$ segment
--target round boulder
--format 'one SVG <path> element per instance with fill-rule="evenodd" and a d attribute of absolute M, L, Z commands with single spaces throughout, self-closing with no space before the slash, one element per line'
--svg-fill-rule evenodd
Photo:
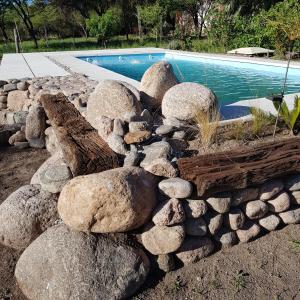
<path fill-rule="evenodd" d="M 174 74 L 172 65 L 168 63 L 163 61 L 164 62 L 159 62 L 151 66 L 144 74 L 141 80 L 141 100 L 148 108 L 153 109 L 157 108 L 161 106 L 162 100 L 166 92 L 172 87 L 178 84 L 178 80 Z"/>
<path fill-rule="evenodd" d="M 60 224 L 49 229 L 37 239 L 24 251 L 19 260 L 16 267 L 15 274 L 19 287 L 27 298 L 32 299 L 56 300 L 73 299 L 106 299 L 111 300 L 128 298 L 138 290 L 144 282 L 149 272 L 149 261 L 144 252 L 140 249 L 135 249 L 122 240 L 112 240 L 111 238 L 100 235 L 95 236 L 93 235 L 72 231 L 63 224 Z"/>
<path fill-rule="evenodd" d="M 156 188 L 157 180 L 154 176 L 140 168 L 136 167 L 124 167 L 106 171 L 101 173 L 77 177 L 71 180 L 63 189 L 60 195 L 58 203 L 58 210 L 61 217 L 66 224 L 75 230 L 101 233 L 118 232 L 124 232 L 138 228 L 146 223 L 150 216 L 156 204 Z"/>
<path fill-rule="evenodd" d="M 165 95 L 162 102 L 162 114 L 168 119 L 176 119 L 181 121 L 185 121 L 189 122 L 194 121 L 197 111 L 201 110 L 207 112 L 213 108 L 217 106 L 217 101 L 216 97 L 212 91 L 204 86 L 197 83 L 186 82 L 177 85 L 168 90 Z"/>
<path fill-rule="evenodd" d="M 97 129 L 97 125 L 98 123 L 97 118 L 100 116 L 104 116 L 113 119 L 120 118 L 118 119 L 125 120 L 128 115 L 141 115 L 141 107 L 140 103 L 133 92 L 121 82 L 109 80 L 106 80 L 99 83 L 95 89 L 95 90 L 90 96 L 87 105 L 87 120 Z"/>
<path fill-rule="evenodd" d="M 9 196 L 0 206 L 0 242 L 4 245 L 19 250 L 23 250 L 44 231 L 48 228 L 54 225 L 54 224 L 59 218 L 57 212 L 57 195 L 41 190 L 39 185 L 27 185 L 20 188 Z"/>

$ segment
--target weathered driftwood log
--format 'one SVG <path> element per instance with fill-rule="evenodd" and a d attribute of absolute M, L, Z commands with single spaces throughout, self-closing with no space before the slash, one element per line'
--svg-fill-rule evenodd
<path fill-rule="evenodd" d="M 187 158 L 178 159 L 178 164 L 181 178 L 194 182 L 197 187 L 198 195 L 209 194 L 243 188 L 263 183 L 270 179 L 300 171 L 300 138 L 290 138 L 279 141 L 268 142 L 247 150 L 235 150 L 228 152 L 210 154 Z"/>
<path fill-rule="evenodd" d="M 61 93 L 57 95 L 43 95 L 40 100 L 52 125 L 63 152 L 64 158 L 74 176 L 83 175 L 100 172 L 110 169 L 118 167 L 118 160 L 116 154 L 112 151 L 104 140 L 98 135 L 97 130 L 92 127 L 69 100 Z"/>

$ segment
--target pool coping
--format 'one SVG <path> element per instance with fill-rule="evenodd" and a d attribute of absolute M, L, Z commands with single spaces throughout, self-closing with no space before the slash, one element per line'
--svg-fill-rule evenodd
<path fill-rule="evenodd" d="M 131 84 L 139 89 L 140 87 L 140 82 L 120 74 L 79 59 L 78 57 L 89 56 L 127 55 L 136 54 L 155 54 L 159 53 L 183 55 L 192 57 L 207 58 L 218 60 L 222 60 L 280 67 L 287 67 L 286 61 L 263 58 L 237 56 L 235 55 L 204 53 L 165 49 L 163 48 L 127 48 L 125 49 L 86 50 L 76 51 L 42 52 L 15 54 L 4 54 L 0 69 L 0 79 L 7 79 L 15 78 L 19 79 L 27 77 L 66 76 L 72 73 L 81 73 L 96 81 L 107 80 L 107 79 L 124 81 Z M 266 98 L 258 98 L 256 99 L 249 99 L 236 102 L 225 106 L 259 107 L 267 112 L 273 112 L 269 102 Z M 295 95 L 300 95 L 300 90 L 299 93 L 286 95 L 288 105 L 292 104 Z M 291 62 L 290 68 L 300 69 L 300 62 Z M 244 116 L 242 118 L 246 118 L 249 116 Z M 7 78 L 8 74 L 11 77 Z"/>

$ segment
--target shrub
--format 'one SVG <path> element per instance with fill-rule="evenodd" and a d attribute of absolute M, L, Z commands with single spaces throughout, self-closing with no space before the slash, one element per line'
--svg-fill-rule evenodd
<path fill-rule="evenodd" d="M 275 124 L 275 120 L 273 116 L 269 114 L 266 113 L 260 109 L 256 108 L 250 108 L 250 111 L 253 117 L 252 132 L 255 135 L 262 135 L 264 132 L 265 127 L 271 124 Z"/>
<path fill-rule="evenodd" d="M 174 50 L 181 50 L 183 48 L 182 45 L 181 41 L 177 40 L 173 40 L 169 42 L 168 47 L 169 49 Z"/>

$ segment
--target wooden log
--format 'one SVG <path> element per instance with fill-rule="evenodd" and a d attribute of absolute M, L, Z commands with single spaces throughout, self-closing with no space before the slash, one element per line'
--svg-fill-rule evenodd
<path fill-rule="evenodd" d="M 67 98 L 64 94 L 61 93 L 57 95 L 43 95 L 40 100 L 52 125 L 63 152 L 63 156 L 73 175 L 74 176 L 85 175 L 105 171 L 119 166 L 117 156 L 110 148 L 107 144 L 98 134 L 97 130 L 92 127 L 85 119 L 75 107 Z"/>
<path fill-rule="evenodd" d="M 255 185 L 261 184 L 271 179 L 295 173 L 300 171 L 300 138 L 294 137 L 277 141 L 267 142 L 246 150 L 235 150 L 228 152 L 216 153 L 187 158 L 178 159 L 178 165 L 180 173 L 180 177 L 186 180 L 191 181 L 197 186 L 197 191 L 199 196 L 206 194 L 210 194 L 244 188 Z"/>

